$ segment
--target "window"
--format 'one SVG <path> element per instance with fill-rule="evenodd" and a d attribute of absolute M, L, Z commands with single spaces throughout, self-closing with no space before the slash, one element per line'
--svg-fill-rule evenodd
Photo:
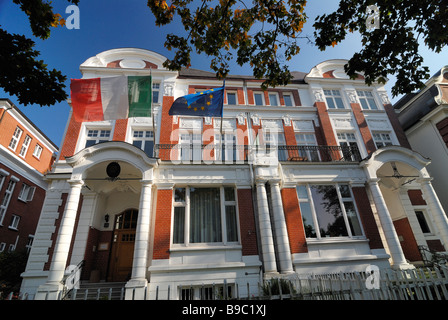
<path fill-rule="evenodd" d="M 315 238 L 319 239 L 323 238 L 342 237 L 358 237 L 363 235 L 361 226 L 353 199 L 350 186 L 342 184 L 334 185 L 298 185 L 297 191 L 300 209 L 304 226 L 305 234 L 307 238 Z"/>
<path fill-rule="evenodd" d="M 230 105 L 237 105 L 237 93 L 235 92 L 227 92 L 227 104 Z"/>
<path fill-rule="evenodd" d="M 6 176 L 10 174 L 5 171 L 1 169 L 0 170 L 0 191 L 2 187 L 5 180 L 6 180 Z M 2 171 L 4 172 L 1 172 Z"/>
<path fill-rule="evenodd" d="M 160 83 L 153 83 L 152 86 L 152 102 L 155 103 L 159 103 L 160 85 Z"/>
<path fill-rule="evenodd" d="M 215 135 L 215 145 L 216 159 L 229 162 L 233 162 L 233 161 L 237 160 L 237 155 L 236 138 L 235 134 L 231 133 L 229 134 L 222 134 L 221 137 L 222 141 L 221 139 L 220 141 L 219 134 Z"/>
<path fill-rule="evenodd" d="M 424 213 L 423 210 L 415 210 L 415 213 L 418 221 L 423 233 L 431 233 L 431 230 L 427 221 Z"/>
<path fill-rule="evenodd" d="M 284 105 L 287 106 L 293 106 L 293 102 L 292 95 L 289 93 L 283 93 Z"/>
<path fill-rule="evenodd" d="M 361 159 L 361 155 L 360 155 L 355 134 L 350 132 L 339 132 L 341 133 L 337 133 L 337 137 L 342 150 L 343 158 L 349 161 L 360 161 Z"/>
<path fill-rule="evenodd" d="M 173 192 L 174 201 L 173 238 L 173 244 L 200 243 L 217 243 L 238 242 L 237 215 L 235 189 L 231 187 L 207 188 L 185 187 L 187 188 L 175 188 Z"/>
<path fill-rule="evenodd" d="M 324 92 L 326 99 L 327 104 L 329 109 L 344 109 L 345 107 L 339 90 L 324 90 Z"/>
<path fill-rule="evenodd" d="M 4 252 L 4 251 L 6 247 L 6 243 L 2 242 L 1 244 L 0 242 L 0 252 Z"/>
<path fill-rule="evenodd" d="M 264 98 L 263 93 L 255 92 L 254 95 L 255 105 L 259 106 L 263 106 L 265 105 L 264 102 Z"/>
<path fill-rule="evenodd" d="M 357 93 L 363 110 L 378 110 L 378 107 L 376 103 L 375 104 L 375 100 L 371 91 L 357 90 Z"/>
<path fill-rule="evenodd" d="M 276 151 L 274 150 L 277 150 L 278 161 L 286 161 L 288 158 L 288 151 L 286 148 L 286 144 L 285 137 L 283 132 L 273 132 L 265 131 L 264 134 L 265 143 L 266 147 L 266 153 L 271 155 L 269 156 L 275 156 L 275 154 L 269 154 Z"/>
<path fill-rule="evenodd" d="M 147 130 L 135 130 L 133 133 L 133 140 L 132 144 L 137 147 L 143 150 L 149 157 L 153 157 L 154 141 L 154 136 L 153 131 Z"/>
<path fill-rule="evenodd" d="M 32 140 L 30 136 L 28 135 L 27 134 L 23 142 L 21 149 L 19 153 L 20 156 L 25 157 L 27 151 L 31 141 Z"/>
<path fill-rule="evenodd" d="M 279 101 L 278 94 L 276 93 L 269 93 L 269 97 L 270 105 L 273 106 L 279 106 Z"/>
<path fill-rule="evenodd" d="M 93 130 L 88 130 L 87 133 L 85 148 L 89 147 L 98 143 L 110 141 L 111 130 L 100 130 L 95 129 Z"/>
<path fill-rule="evenodd" d="M 224 285 L 220 284 L 212 284 L 214 285 L 191 286 L 179 286 L 179 300 L 215 300 L 233 298 L 233 292 L 234 284 L 228 284 Z"/>
<path fill-rule="evenodd" d="M 27 202 L 32 201 L 34 195 L 35 189 L 35 187 L 32 187 L 24 183 L 23 182 L 21 190 L 19 194 L 18 199 L 22 200 Z"/>
<path fill-rule="evenodd" d="M 10 148 L 14 151 L 16 150 L 18 142 L 23 132 L 23 130 L 19 127 L 17 126 L 14 132 L 10 142 L 9 147 Z"/>
<path fill-rule="evenodd" d="M 202 156 L 202 134 L 198 133 L 179 133 L 180 156 L 182 161 L 188 161 L 201 160 Z"/>
<path fill-rule="evenodd" d="M 379 148 L 392 145 L 392 141 L 389 133 L 373 133 L 373 139 L 377 148 Z"/>
<path fill-rule="evenodd" d="M 31 249 L 32 245 L 34 241 L 34 235 L 30 235 L 29 234 L 27 243 L 25 247 L 26 247 L 27 253 L 29 253 Z"/>
<path fill-rule="evenodd" d="M 43 148 L 38 144 L 36 144 L 33 154 L 33 156 L 34 156 L 39 159 L 41 155 Z"/>
<path fill-rule="evenodd" d="M 20 221 L 20 217 L 16 215 L 13 215 L 11 221 L 10 225 L 9 226 L 10 229 L 18 230 L 18 226 Z"/>
<path fill-rule="evenodd" d="M 318 151 L 317 146 L 316 138 L 314 133 L 297 133 L 295 136 L 297 144 L 300 147 L 305 147 L 303 148 L 299 148 L 298 153 L 299 157 L 303 159 L 300 160 L 315 161 L 320 161 L 320 156 Z"/>
<path fill-rule="evenodd" d="M 0 225 L 4 224 L 3 223 L 3 220 L 5 216 L 6 211 L 10 201 L 12 194 L 16 184 L 16 181 L 12 179 L 10 179 L 7 186 L 4 196 L 0 204 Z"/>

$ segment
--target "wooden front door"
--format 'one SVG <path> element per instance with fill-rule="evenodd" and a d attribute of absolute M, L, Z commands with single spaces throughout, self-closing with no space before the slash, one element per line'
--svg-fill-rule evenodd
<path fill-rule="evenodd" d="M 109 281 L 121 282 L 129 280 L 131 276 L 133 260 L 134 249 L 138 211 L 134 209 L 131 209 L 124 212 L 116 217 L 112 248 L 109 273 Z"/>

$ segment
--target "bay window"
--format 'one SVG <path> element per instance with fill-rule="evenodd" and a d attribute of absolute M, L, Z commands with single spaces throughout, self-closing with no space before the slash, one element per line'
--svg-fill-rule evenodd
<path fill-rule="evenodd" d="M 175 188 L 173 194 L 173 244 L 223 243 L 238 242 L 237 215 L 235 189 L 231 187 L 201 188 L 193 187 L 186 187 L 184 188 Z"/>
<path fill-rule="evenodd" d="M 362 237 L 363 233 L 350 187 L 344 184 L 330 185 L 301 185 L 297 186 L 297 191 L 300 209 L 306 237 L 320 239 L 324 238 L 345 237 Z"/>

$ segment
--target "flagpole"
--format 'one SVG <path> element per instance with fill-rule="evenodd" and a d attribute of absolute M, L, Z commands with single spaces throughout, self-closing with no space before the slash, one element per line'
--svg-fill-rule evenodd
<path fill-rule="evenodd" d="M 223 107 L 222 105 L 221 114 L 220 131 L 220 141 L 221 143 L 220 150 L 221 148 L 220 152 L 222 153 L 223 152 L 223 147 L 222 149 L 223 143 L 222 134 L 223 116 Z M 223 95 L 222 102 L 224 105 L 224 99 L 225 89 L 223 89 Z M 225 88 L 225 78 L 223 81 L 223 88 Z M 222 154 L 221 155 L 221 161 L 223 157 L 223 154 Z"/>

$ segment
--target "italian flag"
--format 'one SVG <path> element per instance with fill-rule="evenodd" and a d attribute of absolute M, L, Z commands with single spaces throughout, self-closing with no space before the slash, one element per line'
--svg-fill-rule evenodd
<path fill-rule="evenodd" d="M 131 117 L 151 117 L 152 87 L 152 81 L 151 76 L 122 76 L 84 79 L 71 79 L 71 98 L 73 114 L 77 122 L 112 120 L 123 119 Z"/>

